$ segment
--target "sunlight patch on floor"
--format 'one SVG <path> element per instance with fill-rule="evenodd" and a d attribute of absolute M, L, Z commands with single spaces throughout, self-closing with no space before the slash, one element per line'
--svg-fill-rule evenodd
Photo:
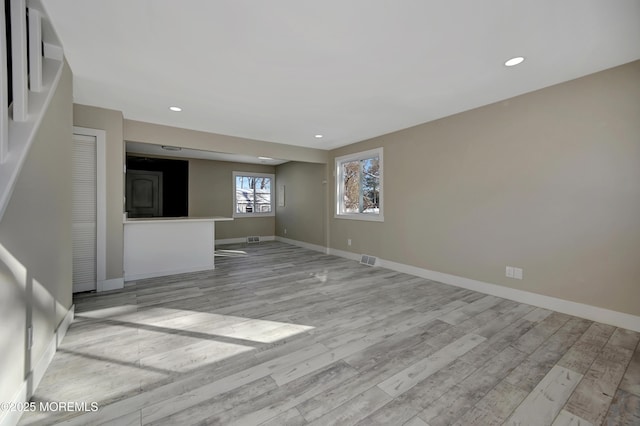
<path fill-rule="evenodd" d="M 273 343 L 313 329 L 315 327 L 310 326 L 212 313 L 168 308 L 153 308 L 138 310 L 133 305 L 125 305 L 116 308 L 100 309 L 95 311 L 85 312 L 77 315 L 79 321 L 84 318 L 101 319 L 108 320 L 110 324 L 125 326 L 170 334 L 182 332 L 193 337 L 205 339 L 213 339 L 220 337 L 260 343 Z"/>
<path fill-rule="evenodd" d="M 222 250 L 215 250 L 213 254 L 217 257 L 243 257 L 248 256 L 247 252 L 240 250 L 226 250 L 220 249 Z"/>

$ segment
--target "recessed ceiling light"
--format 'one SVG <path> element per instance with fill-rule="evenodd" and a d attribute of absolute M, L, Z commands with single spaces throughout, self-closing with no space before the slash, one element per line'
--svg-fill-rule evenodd
<path fill-rule="evenodd" d="M 177 106 L 170 106 L 169 108 L 171 111 L 178 112 L 182 111 L 182 108 Z"/>
<path fill-rule="evenodd" d="M 269 157 L 259 156 L 258 158 L 262 160 L 273 160 L 273 158 Z"/>
<path fill-rule="evenodd" d="M 321 139 L 319 138 L 323 138 L 323 135 L 321 134 L 316 134 L 315 137 L 316 138 Z"/>
<path fill-rule="evenodd" d="M 181 147 L 169 146 L 162 146 L 162 149 L 169 151 L 181 151 L 182 149 Z"/>
<path fill-rule="evenodd" d="M 508 67 L 509 67 L 517 65 L 523 62 L 524 61 L 524 57 L 515 57 L 508 60 L 503 64 Z"/>

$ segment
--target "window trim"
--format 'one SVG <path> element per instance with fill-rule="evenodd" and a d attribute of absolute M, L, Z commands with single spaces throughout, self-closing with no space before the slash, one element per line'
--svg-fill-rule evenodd
<path fill-rule="evenodd" d="M 335 158 L 335 166 L 334 171 L 336 190 L 336 194 L 334 214 L 334 218 L 339 219 L 344 219 L 370 221 L 384 222 L 384 216 L 383 179 L 384 175 L 383 154 L 383 147 L 346 155 Z M 343 213 L 341 210 L 341 204 L 343 197 L 343 175 L 341 166 L 344 162 L 364 160 L 378 156 L 379 160 L 379 172 L 380 176 L 379 199 L 379 213 Z"/>
<path fill-rule="evenodd" d="M 233 208 L 232 217 L 235 218 L 264 217 L 271 217 L 275 216 L 275 174 L 250 172 L 234 171 L 232 173 L 232 184 L 233 188 L 232 195 L 232 210 Z M 236 176 L 263 177 L 271 178 L 271 186 L 270 190 L 271 196 L 271 212 L 265 212 L 239 213 L 237 212 L 236 185 Z"/>

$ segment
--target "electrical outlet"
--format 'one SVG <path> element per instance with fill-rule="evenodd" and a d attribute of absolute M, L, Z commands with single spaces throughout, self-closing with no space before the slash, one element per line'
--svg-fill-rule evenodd
<path fill-rule="evenodd" d="M 514 278 L 514 268 L 510 266 L 507 266 L 506 269 L 506 274 L 505 272 L 506 277 L 513 278 Z"/>
<path fill-rule="evenodd" d="M 521 268 L 513 268 L 513 278 L 521 280 L 523 279 L 523 269 Z"/>
<path fill-rule="evenodd" d="M 287 230 L 285 227 L 284 229 L 284 233 L 286 236 L 287 232 Z"/>
<path fill-rule="evenodd" d="M 348 246 L 351 246 L 352 245 L 352 241 L 353 240 L 349 239 L 347 241 Z"/>
<path fill-rule="evenodd" d="M 522 280 L 523 278 L 523 270 L 524 269 L 515 267 L 508 266 L 506 267 L 506 271 L 505 273 L 506 277 Z"/>

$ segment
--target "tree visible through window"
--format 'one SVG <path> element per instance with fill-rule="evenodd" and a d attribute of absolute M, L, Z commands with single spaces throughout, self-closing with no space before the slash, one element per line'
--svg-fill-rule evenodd
<path fill-rule="evenodd" d="M 273 215 L 274 212 L 272 203 L 274 198 L 273 189 L 274 185 L 273 180 L 273 175 L 267 175 L 238 172 L 234 172 L 234 216 L 253 215 Z"/>
<path fill-rule="evenodd" d="M 382 148 L 373 151 L 342 157 L 336 159 L 337 169 L 337 194 L 338 200 L 337 215 L 352 216 L 357 214 L 361 218 L 368 216 L 381 220 L 382 189 Z"/>

